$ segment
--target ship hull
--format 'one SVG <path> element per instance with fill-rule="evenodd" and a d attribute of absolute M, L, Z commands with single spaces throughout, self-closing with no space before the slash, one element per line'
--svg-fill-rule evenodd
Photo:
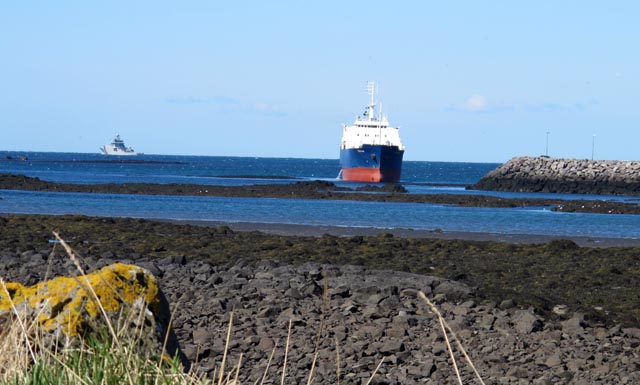
<path fill-rule="evenodd" d="M 100 149 L 103 155 L 107 155 L 126 156 L 135 156 L 140 154 L 134 151 L 124 151 L 119 149 L 112 146 L 102 146 L 104 147 L 100 147 Z"/>
<path fill-rule="evenodd" d="M 401 176 L 402 160 L 404 151 L 395 146 L 371 145 L 363 145 L 361 148 L 341 149 L 340 154 L 340 162 L 342 170 L 342 179 L 346 181 L 362 182 L 387 183 L 398 182 Z"/>

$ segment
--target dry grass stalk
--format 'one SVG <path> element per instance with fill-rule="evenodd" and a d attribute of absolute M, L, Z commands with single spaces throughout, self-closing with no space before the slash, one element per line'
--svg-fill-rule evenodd
<path fill-rule="evenodd" d="M 335 340 L 336 352 L 336 358 L 337 374 L 336 372 L 337 385 L 340 385 L 340 374 L 341 369 L 340 368 L 341 366 L 340 357 L 339 342 L 337 337 L 335 337 L 334 340 Z"/>
<path fill-rule="evenodd" d="M 456 361 L 447 333 L 446 327 L 445 327 L 443 319 L 438 312 L 438 318 L 443 334 L 451 360 L 459 385 L 463 385 L 461 377 Z"/>
<path fill-rule="evenodd" d="M 232 385 L 237 385 L 238 383 L 239 374 L 241 366 L 243 355 L 243 353 L 240 353 L 239 359 L 237 364 L 235 376 Z"/>
<path fill-rule="evenodd" d="M 8 315 L 3 321 L 4 325 L 0 324 L 0 335 L 2 343 L 0 343 L 0 374 L 0 380 L 5 382 L 18 380 L 25 381 L 28 370 L 44 356 L 46 356 L 69 371 L 69 376 L 75 378 L 78 383 L 86 384 L 86 381 L 72 371 L 55 353 L 50 350 L 50 344 L 45 344 L 42 337 L 39 333 L 38 322 L 37 323 L 38 314 L 29 319 L 23 320 L 17 310 L 14 302 L 9 294 L 4 280 L 0 277 L 0 284 L 11 305 L 12 313 L 16 320 L 12 320 L 12 315 Z M 57 339 L 54 346 L 57 350 Z"/>
<path fill-rule="evenodd" d="M 53 232 L 53 234 L 58 241 L 63 247 L 74 264 L 84 279 L 84 283 L 93 297 L 94 301 L 97 303 L 100 310 L 105 320 L 106 325 L 113 338 L 115 343 L 118 343 L 118 337 L 114 329 L 109 317 L 106 312 L 102 304 L 90 283 L 87 278 L 84 269 L 82 268 L 76 255 L 72 248 L 63 240 L 57 232 Z"/>
<path fill-rule="evenodd" d="M 34 353 L 25 346 L 30 346 L 30 342 L 24 338 L 25 334 L 22 330 L 12 314 L 9 314 L 0 321 L 0 380 L 7 381 L 12 378 L 19 377 L 31 364 Z"/>
<path fill-rule="evenodd" d="M 4 279 L 0 278 L 0 283 L 2 287 L 3 291 L 11 305 L 12 310 L 20 327 L 21 334 L 24 338 L 25 346 L 26 346 L 31 357 L 35 363 L 36 357 L 29 339 L 29 334 L 21 317 L 15 306 L 15 304 L 11 297 L 11 296 L 6 286 Z"/>
<path fill-rule="evenodd" d="M 221 365 L 220 370 L 218 385 L 222 385 L 222 381 L 224 376 L 224 369 L 226 361 L 227 354 L 230 340 L 233 321 L 233 310 L 230 314 L 229 324 L 227 334 L 225 346 L 223 354 L 223 357 Z"/>
<path fill-rule="evenodd" d="M 383 357 L 377 366 L 365 385 L 369 385 L 377 373 L 381 366 L 384 360 L 384 357 Z"/>
<path fill-rule="evenodd" d="M 462 353 L 465 359 L 474 372 L 479 382 L 483 385 L 485 384 L 478 371 L 455 333 L 450 326 L 444 319 L 437 307 L 430 301 L 422 291 L 418 291 L 418 296 L 429 306 L 431 311 L 438 317 L 443 333 L 452 361 L 457 376 L 458 382 L 462 385 L 462 381 L 460 376 L 450 343 L 448 338 L 447 331 L 451 334 L 458 348 Z"/>
<path fill-rule="evenodd" d="M 260 384 L 263 385 L 267 377 L 270 366 L 276 350 L 277 348 L 277 341 L 276 341 L 273 348 L 271 353 L 261 381 Z"/>
<path fill-rule="evenodd" d="M 288 325 L 288 331 L 285 349 L 284 361 L 283 366 L 281 380 L 281 385 L 284 385 L 286 372 L 286 368 L 288 356 L 290 339 L 291 333 L 292 324 L 292 320 L 290 318 Z"/>
<path fill-rule="evenodd" d="M 307 381 L 307 385 L 311 385 L 313 378 L 314 370 L 318 355 L 318 352 L 317 347 L 316 349 L 312 363 L 309 373 L 308 379 Z"/>
<path fill-rule="evenodd" d="M 34 363 L 41 362 L 56 364 L 63 368 L 66 377 L 72 379 L 74 383 L 87 384 L 86 380 L 77 374 L 74 368 L 70 367 L 65 361 L 75 352 L 80 360 L 90 360 L 95 359 L 95 354 L 84 345 L 74 349 L 65 348 L 60 351 L 57 336 L 54 341 L 45 342 L 43 337 L 39 335 L 38 315 L 29 320 L 23 320 L 9 294 L 4 281 L 0 279 L 1 286 L 10 301 L 13 313 L 0 330 L 0 363 L 2 368 L 0 381 L 26 380 L 29 370 Z M 107 315 L 97 295 L 85 277 L 82 285 L 88 293 L 91 293 L 105 319 L 113 346 L 108 354 L 125 359 L 124 363 L 131 370 L 125 370 L 120 373 L 127 378 L 129 384 L 139 383 L 132 378 L 133 374 L 145 377 L 152 375 L 146 367 L 148 361 L 142 360 L 135 356 L 135 350 L 130 348 L 137 344 L 121 344 L 121 339 L 142 339 L 142 327 L 145 314 L 145 306 L 140 306 L 136 311 L 132 310 L 129 314 L 119 314 L 115 328 L 112 321 Z M 78 270 L 82 275 L 86 275 L 79 262 L 75 253 L 58 234 L 54 232 L 56 239 L 64 248 Z M 159 364 L 155 369 L 156 383 L 160 381 L 163 376 L 167 375 Z M 137 329 L 129 330 L 132 323 L 141 326 Z M 193 378 L 180 383 L 195 383 Z M 49 262 L 46 273 L 48 277 L 51 271 Z M 18 342 L 24 340 L 24 345 Z M 100 365 L 107 365 L 106 361 Z M 10 377 L 5 376 L 10 373 Z"/>
<path fill-rule="evenodd" d="M 179 307 L 180 303 L 179 299 L 174 308 L 170 312 L 170 318 L 166 329 L 161 352 L 160 359 L 158 363 L 158 370 L 161 370 L 162 363 L 164 359 L 170 334 L 173 327 L 174 315 Z"/>

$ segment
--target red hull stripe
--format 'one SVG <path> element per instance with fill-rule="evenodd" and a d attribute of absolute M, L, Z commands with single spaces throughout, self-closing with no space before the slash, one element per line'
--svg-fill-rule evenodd
<path fill-rule="evenodd" d="M 383 182 L 398 182 L 400 178 L 400 170 L 385 170 L 382 172 L 377 168 L 349 168 L 347 169 L 342 169 L 342 179 L 346 181 L 361 182 L 372 182 L 376 183 Z"/>

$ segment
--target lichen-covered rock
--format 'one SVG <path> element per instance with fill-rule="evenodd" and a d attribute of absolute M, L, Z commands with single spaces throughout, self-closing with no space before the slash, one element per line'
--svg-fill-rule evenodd
<path fill-rule="evenodd" d="M 12 316 L 16 312 L 21 320 L 34 323 L 47 341 L 72 341 L 97 330 L 108 330 L 110 324 L 118 336 L 126 337 L 137 336 L 136 340 L 144 353 L 151 355 L 160 355 L 165 339 L 169 340 L 165 353 L 170 355 L 181 354 L 175 336 L 170 329 L 170 315 L 168 303 L 160 291 L 156 278 L 147 270 L 136 266 L 116 263 L 90 274 L 74 277 L 59 277 L 27 287 L 19 283 L 11 282 L 5 284 L 6 290 L 0 288 L 0 317 Z"/>

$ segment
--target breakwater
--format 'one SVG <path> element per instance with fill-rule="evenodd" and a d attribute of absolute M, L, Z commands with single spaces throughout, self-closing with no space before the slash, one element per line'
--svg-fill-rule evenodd
<path fill-rule="evenodd" d="M 487 174 L 477 183 L 468 187 L 469 189 L 501 191 L 565 193 L 611 195 L 640 195 L 640 161 L 624 161 L 573 159 L 534 157 L 515 157 Z"/>

